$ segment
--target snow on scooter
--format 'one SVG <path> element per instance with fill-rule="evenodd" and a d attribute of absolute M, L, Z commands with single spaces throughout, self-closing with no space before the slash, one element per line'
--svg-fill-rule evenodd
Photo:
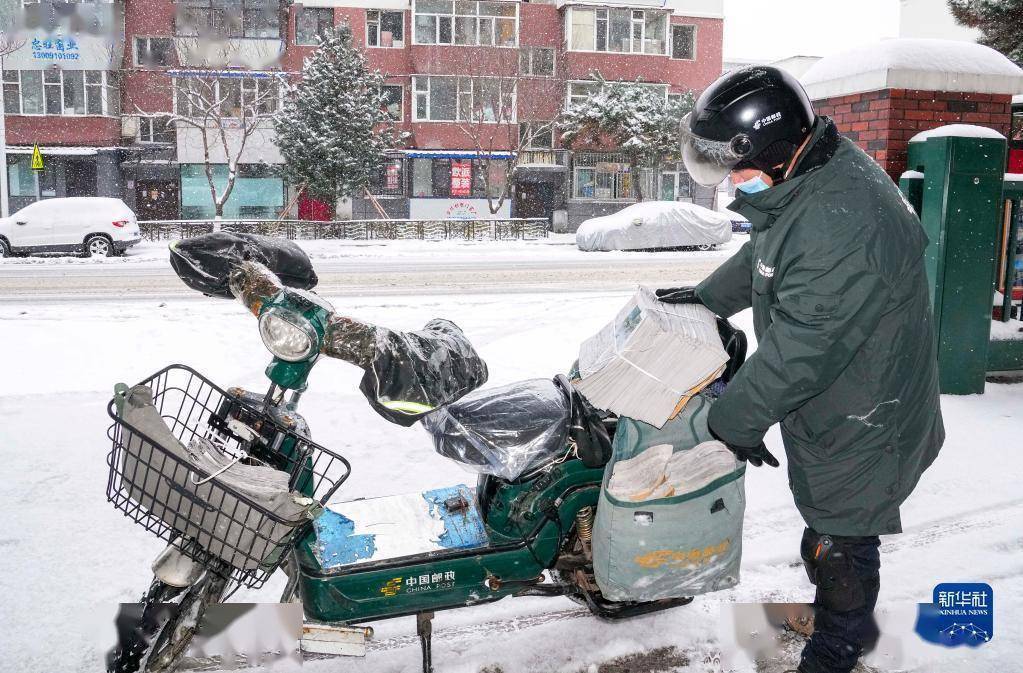
<path fill-rule="evenodd" d="M 343 318 L 314 293 L 285 286 L 268 269 L 248 261 L 232 275 L 232 289 L 258 318 L 258 329 L 273 359 L 265 371 L 270 383 L 265 393 L 220 387 L 185 365 L 170 365 L 132 388 L 119 384 L 107 410 L 112 418 L 107 497 L 123 514 L 169 543 L 153 564 L 153 581 L 140 602 L 118 616 L 119 644 L 107 656 L 108 671 L 159 673 L 176 670 L 210 605 L 224 601 L 239 587 L 260 588 L 279 567 L 289 576 L 280 602 L 301 601 L 306 621 L 302 650 L 334 654 L 363 651 L 371 621 L 416 614 L 425 671 L 432 671 L 431 620 L 435 611 L 496 601 L 507 596 L 568 596 L 602 619 L 616 620 L 687 604 L 692 596 L 648 601 L 615 601 L 604 598 L 594 580 L 591 532 L 617 419 L 599 416 L 561 375 L 549 387 L 567 412 L 554 433 L 559 446 L 531 453 L 512 479 L 465 452 L 461 458 L 482 473 L 475 488 L 460 485 L 419 494 L 343 502 L 333 498 L 352 471 L 347 459 L 311 440 L 309 429 L 298 408 L 309 374 L 322 353 L 337 354 L 328 343 L 330 326 Z M 400 545 L 387 545 L 355 531 L 355 522 L 370 512 L 396 513 L 400 520 L 420 522 L 419 530 L 403 530 Z M 740 331 L 719 320 L 723 342 L 731 343 L 729 373 L 743 362 L 746 347 Z M 511 428 L 539 411 L 525 402 L 502 417 Z M 471 407 L 460 417 L 471 425 Z"/>

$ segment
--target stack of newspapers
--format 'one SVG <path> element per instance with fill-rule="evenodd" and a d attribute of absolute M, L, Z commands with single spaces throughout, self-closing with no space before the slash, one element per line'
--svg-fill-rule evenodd
<path fill-rule="evenodd" d="M 688 450 L 673 452 L 673 446 L 666 444 L 651 446 L 632 458 L 615 463 L 611 477 L 608 483 L 607 492 L 620 500 L 638 502 L 682 495 L 694 492 L 716 480 L 735 471 L 738 465 L 734 455 L 722 442 L 711 440 L 700 444 Z"/>
<path fill-rule="evenodd" d="M 582 344 L 579 356 L 577 389 L 596 407 L 660 427 L 677 413 L 693 395 L 719 376 L 728 358 L 720 339 L 714 314 L 700 304 L 669 304 L 659 301 L 651 289 L 642 286 L 612 322 Z"/>

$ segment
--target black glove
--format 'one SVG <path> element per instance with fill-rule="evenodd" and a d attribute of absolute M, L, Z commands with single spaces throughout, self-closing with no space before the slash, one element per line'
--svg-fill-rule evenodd
<path fill-rule="evenodd" d="M 703 303 L 697 295 L 695 287 L 687 286 L 688 287 L 656 289 L 655 294 L 660 301 L 672 304 L 701 304 Z"/>
<path fill-rule="evenodd" d="M 716 439 L 724 443 L 729 450 L 732 451 L 738 460 L 746 462 L 758 467 L 765 463 L 773 467 L 779 467 L 779 462 L 775 456 L 768 450 L 762 441 L 756 447 L 748 447 L 735 445 L 723 439 L 708 425 L 711 435 Z"/>

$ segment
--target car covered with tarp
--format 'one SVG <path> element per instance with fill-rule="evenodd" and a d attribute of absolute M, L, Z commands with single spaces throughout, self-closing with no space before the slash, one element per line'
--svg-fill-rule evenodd
<path fill-rule="evenodd" d="M 732 233 L 731 219 L 726 215 L 692 203 L 669 201 L 650 201 L 633 204 L 613 214 L 585 220 L 576 232 L 576 242 L 579 249 L 584 251 L 649 250 L 676 248 L 690 248 L 709 249 L 729 241 Z"/>

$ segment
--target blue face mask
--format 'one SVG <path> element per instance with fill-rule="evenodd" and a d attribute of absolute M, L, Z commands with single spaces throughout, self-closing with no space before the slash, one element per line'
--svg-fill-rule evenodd
<path fill-rule="evenodd" d="M 747 194 L 753 194 L 764 191 L 771 187 L 763 180 L 763 175 L 761 172 L 758 176 L 737 184 L 735 188 Z"/>

